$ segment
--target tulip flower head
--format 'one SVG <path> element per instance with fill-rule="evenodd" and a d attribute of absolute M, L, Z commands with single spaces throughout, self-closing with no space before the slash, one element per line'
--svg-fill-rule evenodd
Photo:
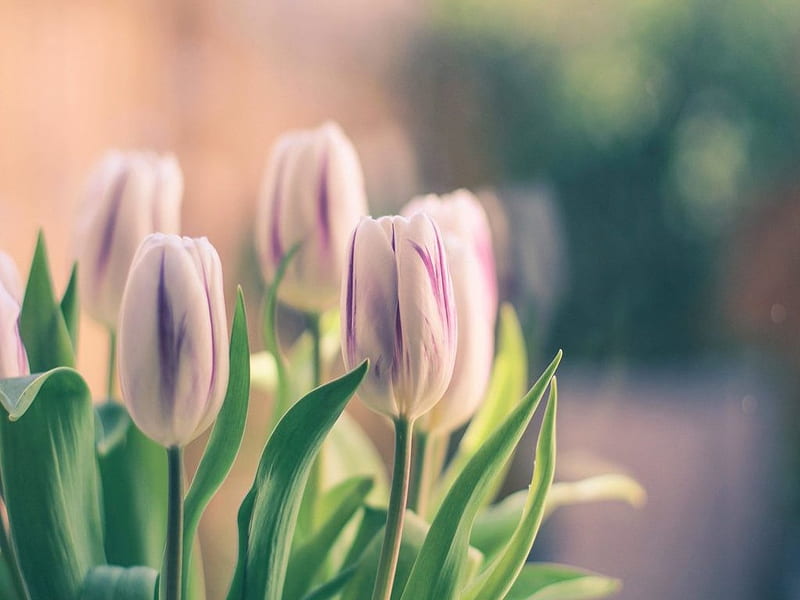
<path fill-rule="evenodd" d="M 121 310 L 118 347 L 120 382 L 123 398 L 135 423 L 145 434 L 166 447 L 183 446 L 204 431 L 216 418 L 225 395 L 229 372 L 228 336 L 220 258 L 206 238 L 193 239 L 174 235 L 152 234 L 146 237 L 136 254 L 125 289 Z"/>
<path fill-rule="evenodd" d="M 487 217 L 479 201 L 468 191 L 460 190 L 449 195 L 440 197 L 432 195 L 412 200 L 403 210 L 403 214 L 425 213 L 429 215 L 441 229 L 454 288 L 454 295 L 459 325 L 458 346 L 453 376 L 442 400 L 420 422 L 421 427 L 429 431 L 450 432 L 462 425 L 474 414 L 483 399 L 490 375 L 494 352 L 494 334 L 497 306 L 497 285 L 490 230 Z"/>
<path fill-rule="evenodd" d="M 6 254 L 0 251 L 0 379 L 23 376 L 29 374 L 29 367 L 26 352 L 19 333 L 19 319 L 22 293 L 19 274 L 14 261 Z"/>
<path fill-rule="evenodd" d="M 137 249 L 144 237 L 153 232 L 178 233 L 180 228 L 180 208 L 183 189 L 183 179 L 178 163 L 172 155 L 159 156 L 153 153 L 135 152 L 125 153 L 114 151 L 107 154 L 99 163 L 90 176 L 87 192 L 76 222 L 76 241 L 78 249 L 79 279 L 82 299 L 90 315 L 113 330 L 116 329 L 120 304 L 129 269 Z"/>
<path fill-rule="evenodd" d="M 335 305 L 338 299 L 346 249 L 350 233 L 367 210 L 362 171 L 356 150 L 337 124 L 327 123 L 317 129 L 291 132 L 281 137 L 273 147 L 263 183 L 256 224 L 257 245 L 264 278 L 271 282 L 287 252 L 299 241 L 301 246 L 289 265 L 279 290 L 280 300 L 300 310 L 311 312 L 321 312 Z"/>
<path fill-rule="evenodd" d="M 412 421 L 428 411 L 439 401 L 447 388 L 453 371 L 457 340 L 457 320 L 452 284 L 441 236 L 435 223 L 425 215 L 416 215 L 409 219 L 400 216 L 362 219 L 351 236 L 341 296 L 343 353 L 345 366 L 350 370 L 366 358 L 370 359 L 370 370 L 359 388 L 359 396 L 370 408 L 390 417 Z"/>

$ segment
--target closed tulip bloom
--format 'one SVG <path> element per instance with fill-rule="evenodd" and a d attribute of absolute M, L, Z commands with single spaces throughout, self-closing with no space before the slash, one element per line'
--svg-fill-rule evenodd
<path fill-rule="evenodd" d="M 435 223 L 425 215 L 416 215 L 409 219 L 402 217 L 363 218 L 352 235 L 347 256 L 347 269 L 343 280 L 341 310 L 343 357 L 348 370 L 353 368 L 366 358 L 370 359 L 370 369 L 358 392 L 361 399 L 371 408 L 390 417 L 413 421 L 431 409 L 441 398 L 448 386 L 453 370 L 457 339 L 457 316 L 453 298 L 453 288 L 441 236 Z"/>
<path fill-rule="evenodd" d="M 26 352 L 19 333 L 19 317 L 20 313 L 21 289 L 19 274 L 12 259 L 4 253 L 0 252 L 0 379 L 23 376 L 29 374 L 29 367 Z"/>
<path fill-rule="evenodd" d="M 116 329 L 119 309 L 128 271 L 139 244 L 149 234 L 155 232 L 178 233 L 180 228 L 180 209 L 183 190 L 183 180 L 179 165 L 173 156 L 141 152 L 125 153 L 114 151 L 108 153 L 99 163 L 90 176 L 87 192 L 76 222 L 76 243 L 78 251 L 80 289 L 84 305 L 91 316 L 112 329 Z"/>
<path fill-rule="evenodd" d="M 273 147 L 263 182 L 256 225 L 257 246 L 265 280 L 271 281 L 287 252 L 299 241 L 302 245 L 288 267 L 279 291 L 281 301 L 305 312 L 321 312 L 335 305 L 339 297 L 341 280 L 348 238 L 360 217 L 368 213 L 361 166 L 355 149 L 337 124 L 327 123 L 317 129 L 291 132 L 281 137 Z"/>
<path fill-rule="evenodd" d="M 145 434 L 166 447 L 185 445 L 207 428 L 217 416 L 225 394 L 229 373 L 228 337 L 221 264 L 217 252 L 206 238 L 192 239 L 175 235 L 151 234 L 142 242 L 131 267 L 121 306 L 118 347 L 120 382 L 123 398 L 135 423 Z"/>
<path fill-rule="evenodd" d="M 458 347 L 453 375 L 450 384 L 441 401 L 420 421 L 420 426 L 427 431 L 447 433 L 464 424 L 475 412 L 483 399 L 490 375 L 494 351 L 494 333 L 497 308 L 497 286 L 490 230 L 485 212 L 477 199 L 464 189 L 441 197 L 431 195 L 413 200 L 403 210 L 404 214 L 426 213 L 436 221 L 442 232 L 454 288 L 454 296 L 459 325 Z"/>

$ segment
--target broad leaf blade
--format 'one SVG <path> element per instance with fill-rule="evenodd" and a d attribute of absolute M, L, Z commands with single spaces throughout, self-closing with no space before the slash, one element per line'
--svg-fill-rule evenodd
<path fill-rule="evenodd" d="M 538 438 L 532 480 L 523 515 L 511 539 L 500 555 L 487 568 L 474 583 L 471 584 L 463 595 L 464 600 L 478 600 L 504 597 L 524 566 L 543 518 L 546 499 L 552 482 L 555 469 L 556 441 L 556 433 L 555 429 L 557 402 L 557 384 L 555 376 L 551 383 L 549 399 Z"/>
<path fill-rule="evenodd" d="M 504 600 L 587 600 L 604 598 L 618 591 L 621 586 L 619 580 L 569 566 L 549 563 L 533 563 L 525 566 L 507 596 Z"/>
<path fill-rule="evenodd" d="M 125 568 L 117 566 L 99 566 L 92 569 L 88 574 L 84 582 L 80 596 L 80 600 L 155 600 L 157 592 L 157 585 L 159 574 L 155 569 L 146 567 L 137 567 Z"/>
<path fill-rule="evenodd" d="M 20 334 L 26 349 L 31 372 L 42 372 L 60 366 L 75 366 L 75 359 L 72 341 L 60 306 L 54 294 L 43 234 L 39 233 L 19 320 Z"/>
<path fill-rule="evenodd" d="M 503 304 L 500 309 L 496 356 L 485 400 L 472 420 L 459 444 L 458 448 L 439 485 L 435 507 L 439 505 L 452 484 L 472 457 L 490 437 L 517 405 L 518 399 L 523 396 L 528 379 L 526 346 L 521 326 L 513 307 L 509 304 Z M 498 488 L 505 476 L 507 466 L 498 471 L 493 484 L 494 488 Z M 495 493 L 491 493 L 487 497 L 490 502 Z"/>
<path fill-rule="evenodd" d="M 325 496 L 325 508 L 331 513 L 321 526 L 311 537 L 291 554 L 283 594 L 284 600 L 293 600 L 302 597 L 309 589 L 313 580 L 323 565 L 332 547 L 344 528 L 362 505 L 373 484 L 370 478 L 359 477 L 342 482 Z"/>
<path fill-rule="evenodd" d="M 324 439 L 365 375 L 368 366 L 366 362 L 342 377 L 315 389 L 294 405 L 278 423 L 263 452 L 254 484 L 255 491 L 249 525 L 245 566 L 237 581 L 243 582 L 243 598 L 247 600 L 281 600 L 292 540 L 304 487 L 310 467 Z"/>
<path fill-rule="evenodd" d="M 32 600 L 52 600 L 56 598 L 76 598 L 86 574 L 92 566 L 105 563 L 95 448 L 94 416 L 88 387 L 79 374 L 69 368 L 59 368 L 46 373 L 28 378 L 0 381 L 0 402 L 8 416 L 0 414 L 0 469 L 10 525 L 20 567 Z M 20 390 L 20 382 L 28 382 Z"/>
<path fill-rule="evenodd" d="M 167 503 L 167 463 L 165 449 L 149 439 L 136 428 L 124 407 L 116 402 L 107 402 L 97 407 L 97 413 L 104 431 L 97 444 L 98 461 L 100 470 L 103 496 L 106 556 L 110 564 L 126 567 L 143 566 L 154 568 L 160 567 L 166 533 Z"/>
<path fill-rule="evenodd" d="M 427 599 L 448 600 L 455 597 L 463 578 L 470 533 L 475 516 L 492 488 L 496 471 L 508 461 L 534 413 L 561 359 L 560 350 L 555 358 L 514 411 L 470 459 L 451 487 L 432 523 L 430 531 L 415 563 L 403 595 L 403 600 L 423 600 Z"/>
<path fill-rule="evenodd" d="M 237 301 L 232 327 L 230 347 L 230 372 L 227 392 L 207 445 L 185 499 L 184 510 L 184 571 L 188 570 L 196 531 L 203 512 L 211 499 L 226 478 L 239 451 L 245 428 L 249 399 L 250 371 L 250 359 L 245 308 L 242 290 L 238 288 Z M 184 572 L 183 582 L 189 581 Z"/>

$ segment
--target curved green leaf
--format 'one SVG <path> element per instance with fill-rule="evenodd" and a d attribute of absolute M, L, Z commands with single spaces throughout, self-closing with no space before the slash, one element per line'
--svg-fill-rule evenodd
<path fill-rule="evenodd" d="M 154 569 L 147 567 L 134 567 L 126 568 L 115 566 L 99 566 L 92 569 L 88 574 L 81 589 L 80 600 L 156 600 L 159 573 Z"/>
<path fill-rule="evenodd" d="M 43 372 L 56 367 L 63 366 L 73 367 L 75 363 L 73 345 L 61 307 L 54 294 L 43 233 L 39 232 L 19 319 L 20 334 L 25 346 L 31 372 Z"/>
<path fill-rule="evenodd" d="M 105 545 L 106 556 L 109 563 L 122 567 L 144 566 L 159 568 L 164 548 L 166 533 L 167 505 L 167 463 L 164 449 L 141 433 L 132 422 L 124 406 L 115 402 L 107 402 L 95 407 L 103 433 L 97 443 L 97 450 L 103 494 Z"/>
<path fill-rule="evenodd" d="M 77 354 L 78 342 L 79 320 L 78 266 L 74 262 L 70 275 L 69 281 L 60 303 L 60 309 L 71 341 L 74 354 Z"/>
<path fill-rule="evenodd" d="M 233 320 L 230 345 L 230 370 L 228 386 L 221 410 L 215 422 L 212 432 L 185 499 L 184 508 L 184 526 L 183 567 L 185 572 L 182 581 L 189 582 L 188 574 L 196 531 L 203 512 L 211 499 L 226 478 L 237 456 L 244 433 L 249 402 L 250 362 L 246 314 L 242 291 L 240 287 L 237 291 L 237 301 Z"/>
<path fill-rule="evenodd" d="M 358 477 L 343 482 L 326 494 L 324 504 L 330 515 L 305 543 L 291 553 L 283 594 L 284 600 L 296 600 L 309 590 L 314 579 L 322 566 L 334 543 L 344 528 L 362 505 L 373 484 L 372 478 Z"/>
<path fill-rule="evenodd" d="M 497 344 L 497 351 L 485 400 L 472 420 L 459 444 L 458 448 L 443 476 L 437 490 L 436 501 L 431 508 L 438 507 L 455 480 L 469 461 L 513 410 L 524 393 L 528 381 L 527 356 L 524 335 L 514 308 L 506 302 L 500 308 Z M 491 501 L 506 474 L 507 466 L 503 466 L 496 474 L 492 490 L 487 496 L 487 502 Z"/>
<path fill-rule="evenodd" d="M 238 566 L 233 585 L 228 597 L 249 600 L 281 600 L 294 530 L 305 483 L 312 463 L 324 439 L 365 375 L 368 365 L 366 361 L 342 377 L 313 390 L 293 406 L 278 423 L 263 452 L 253 487 L 245 502 L 252 505 L 249 511 L 240 511 L 240 516 L 250 515 L 246 538 L 240 537 L 240 559 L 245 558 L 244 567 Z"/>
<path fill-rule="evenodd" d="M 522 517 L 511 539 L 502 552 L 465 591 L 462 595 L 463 600 L 490 600 L 504 597 L 524 566 L 543 518 L 546 499 L 553 479 L 555 468 L 556 440 L 557 380 L 553 377 L 550 389 L 550 394 L 537 443 L 533 474 L 530 489 Z"/>
<path fill-rule="evenodd" d="M 94 417 L 89 389 L 80 375 L 70 368 L 58 368 L 46 373 L 18 379 L 0 380 L 0 403 L 9 418 L 0 418 L 0 470 L 11 531 L 20 567 L 32 600 L 72 599 L 76 597 L 85 576 L 91 567 L 105 563 L 95 447 Z"/>
<path fill-rule="evenodd" d="M 643 506 L 646 501 L 647 494 L 644 488 L 634 479 L 627 475 L 619 473 L 609 473 L 589 477 L 575 482 L 560 482 L 554 483 L 548 496 L 545 508 L 545 518 L 558 508 L 578 504 L 602 501 L 620 501 L 625 502 L 635 508 Z"/>
<path fill-rule="evenodd" d="M 525 566 L 507 596 L 504 600 L 586 600 L 604 598 L 616 592 L 622 587 L 619 580 L 569 566 L 549 563 L 533 563 Z"/>
<path fill-rule="evenodd" d="M 508 461 L 534 413 L 561 359 L 562 354 L 560 350 L 554 359 L 518 406 L 505 421 L 477 451 L 468 462 L 450 489 L 435 517 L 428 535 L 413 568 L 403 595 L 403 600 L 423 600 L 427 599 L 446 600 L 455 598 L 463 577 L 471 527 L 478 511 L 492 489 L 496 471 Z"/>
<path fill-rule="evenodd" d="M 426 521 L 409 510 L 405 514 L 400 552 L 392 595 L 393 600 L 399 599 L 431 527 Z M 349 580 L 340 600 L 371 600 L 380 556 L 384 529 L 381 525 L 378 535 L 374 535 L 368 545 L 362 543 L 361 552 L 354 575 Z M 469 547 L 467 558 L 467 569 L 465 574 L 477 571 L 483 559 L 481 553 Z M 385 523 L 385 511 L 382 511 L 380 523 Z"/>

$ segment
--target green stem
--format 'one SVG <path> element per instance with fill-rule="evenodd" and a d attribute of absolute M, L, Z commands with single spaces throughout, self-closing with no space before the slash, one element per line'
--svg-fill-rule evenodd
<path fill-rule="evenodd" d="M 281 351 L 278 337 L 277 312 L 277 300 L 273 291 L 265 301 L 263 313 L 263 330 L 264 342 L 267 350 L 273 357 L 275 361 L 277 382 L 271 418 L 268 427 L 267 435 L 269 436 L 284 413 L 288 410 L 289 406 L 291 387 L 285 360 Z"/>
<path fill-rule="evenodd" d="M 317 523 L 321 495 L 325 446 L 323 444 L 316 458 L 312 463 L 301 507 L 300 521 L 309 531 L 313 531 Z M 306 316 L 307 325 L 312 341 L 312 389 L 320 387 L 322 378 L 320 316 L 309 312 Z"/>
<path fill-rule="evenodd" d="M 419 431 L 416 438 L 417 446 L 415 458 L 412 493 L 412 498 L 409 504 L 410 508 L 423 518 L 427 518 L 429 504 L 435 483 L 441 474 L 445 456 L 447 438 L 430 432 Z"/>
<path fill-rule="evenodd" d="M 412 463 L 410 481 L 410 491 L 408 507 L 419 515 L 420 514 L 419 507 L 423 483 L 422 483 L 426 460 L 428 453 L 428 442 L 429 438 L 428 433 L 423 430 L 419 430 L 415 438 L 413 462 Z"/>
<path fill-rule="evenodd" d="M 108 358 L 107 381 L 107 385 L 106 389 L 107 395 L 106 400 L 110 401 L 114 398 L 116 378 L 116 333 L 114 329 L 109 329 L 109 349 Z"/>
<path fill-rule="evenodd" d="M 173 446 L 167 449 L 168 459 L 168 502 L 167 537 L 161 579 L 161 600 L 181 600 L 181 594 L 183 539 L 183 498 L 184 492 L 183 451 L 181 447 Z"/>
<path fill-rule="evenodd" d="M 4 524 L 0 522 L 0 554 L 5 562 L 13 584 L 16 596 L 20 600 L 28 599 L 26 588 L 15 553 L 12 547 Z"/>
<path fill-rule="evenodd" d="M 390 600 L 398 560 L 409 485 L 412 434 L 413 424 L 404 419 L 400 418 L 395 421 L 395 450 L 393 471 L 385 534 L 383 542 L 372 600 Z"/>

